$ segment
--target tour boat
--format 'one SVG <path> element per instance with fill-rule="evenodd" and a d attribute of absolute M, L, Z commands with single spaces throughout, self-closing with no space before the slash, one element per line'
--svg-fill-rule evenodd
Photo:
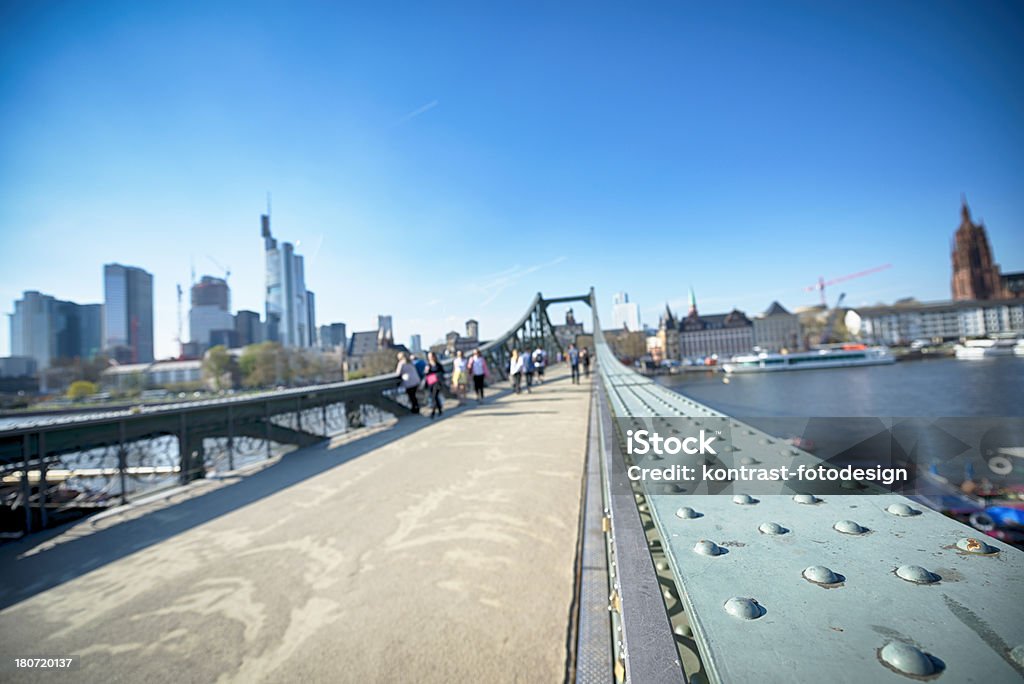
<path fill-rule="evenodd" d="M 968 340 L 955 346 L 955 358 L 974 360 L 1002 356 L 1013 355 L 1019 345 L 1017 340 L 1012 338 L 988 338 Z"/>
<path fill-rule="evenodd" d="M 848 344 L 840 347 L 832 347 L 802 352 L 783 354 L 762 352 L 735 356 L 721 366 L 726 373 L 743 373 L 766 372 L 888 364 L 895 363 L 895 358 L 886 346 L 869 346 L 858 344 Z"/>

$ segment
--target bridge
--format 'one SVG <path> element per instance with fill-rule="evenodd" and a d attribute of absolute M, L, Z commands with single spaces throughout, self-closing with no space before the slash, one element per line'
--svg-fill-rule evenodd
<path fill-rule="evenodd" d="M 594 310 L 595 372 L 576 386 L 560 364 L 529 394 L 513 394 L 502 381 L 511 349 L 543 346 L 553 358 L 563 347 L 546 312 L 552 304 L 595 300 L 587 295 L 533 300 L 523 318 L 482 349 L 495 376 L 484 404 L 449 402 L 443 421 L 410 414 L 392 376 L 152 408 L 27 421 L 0 433 L 0 467 L 12 493 L 6 503 L 29 534 L 0 548 L 0 655 L 7 680 L 12 656 L 76 656 L 74 672 L 16 672 L 17 681 L 529 681 L 630 682 L 859 681 L 1019 681 L 1024 674 L 1023 557 L 1019 551 L 899 495 L 858 491 L 858 482 L 808 494 L 783 484 L 750 495 L 734 482 L 714 493 L 626 477 L 635 460 L 622 447 L 630 429 L 707 430 L 729 437 L 714 458 L 682 455 L 663 464 L 763 467 L 819 461 L 812 454 L 661 386 L 620 364 L 605 342 Z M 68 510 L 92 504 L 103 511 L 78 522 L 60 523 Z M 87 493 L 68 487 L 78 481 L 101 482 Z"/>

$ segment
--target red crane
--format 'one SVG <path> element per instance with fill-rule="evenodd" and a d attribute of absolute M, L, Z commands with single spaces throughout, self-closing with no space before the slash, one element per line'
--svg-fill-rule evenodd
<path fill-rule="evenodd" d="M 819 291 L 821 299 L 821 303 L 827 307 L 826 292 L 826 287 L 853 279 L 861 277 L 891 268 L 891 264 L 885 264 L 880 266 L 855 273 L 846 275 L 826 281 L 823 276 L 819 276 L 818 283 L 804 288 L 805 291 Z"/>

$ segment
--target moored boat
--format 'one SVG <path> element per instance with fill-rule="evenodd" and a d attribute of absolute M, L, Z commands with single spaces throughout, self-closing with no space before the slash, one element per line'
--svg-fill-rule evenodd
<path fill-rule="evenodd" d="M 840 347 L 831 347 L 802 352 L 784 354 L 763 352 L 754 354 L 739 355 L 721 365 L 726 373 L 745 373 L 796 370 L 890 364 L 895 362 L 895 358 L 886 346 L 868 346 L 860 344 L 847 344 Z"/>
<path fill-rule="evenodd" d="M 968 340 L 955 346 L 955 356 L 959 359 L 975 360 L 1001 356 L 1008 356 L 1018 353 L 1023 355 L 1024 351 L 1018 351 L 1020 344 L 1015 338 L 985 338 Z"/>

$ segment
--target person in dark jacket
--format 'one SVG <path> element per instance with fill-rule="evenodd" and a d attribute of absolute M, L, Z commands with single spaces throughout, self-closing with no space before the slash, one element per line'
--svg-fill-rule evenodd
<path fill-rule="evenodd" d="M 442 405 L 441 392 L 444 385 L 444 381 L 445 371 L 436 354 L 433 351 L 429 352 L 425 370 L 425 381 L 430 398 L 431 404 L 431 420 L 443 413 Z"/>

